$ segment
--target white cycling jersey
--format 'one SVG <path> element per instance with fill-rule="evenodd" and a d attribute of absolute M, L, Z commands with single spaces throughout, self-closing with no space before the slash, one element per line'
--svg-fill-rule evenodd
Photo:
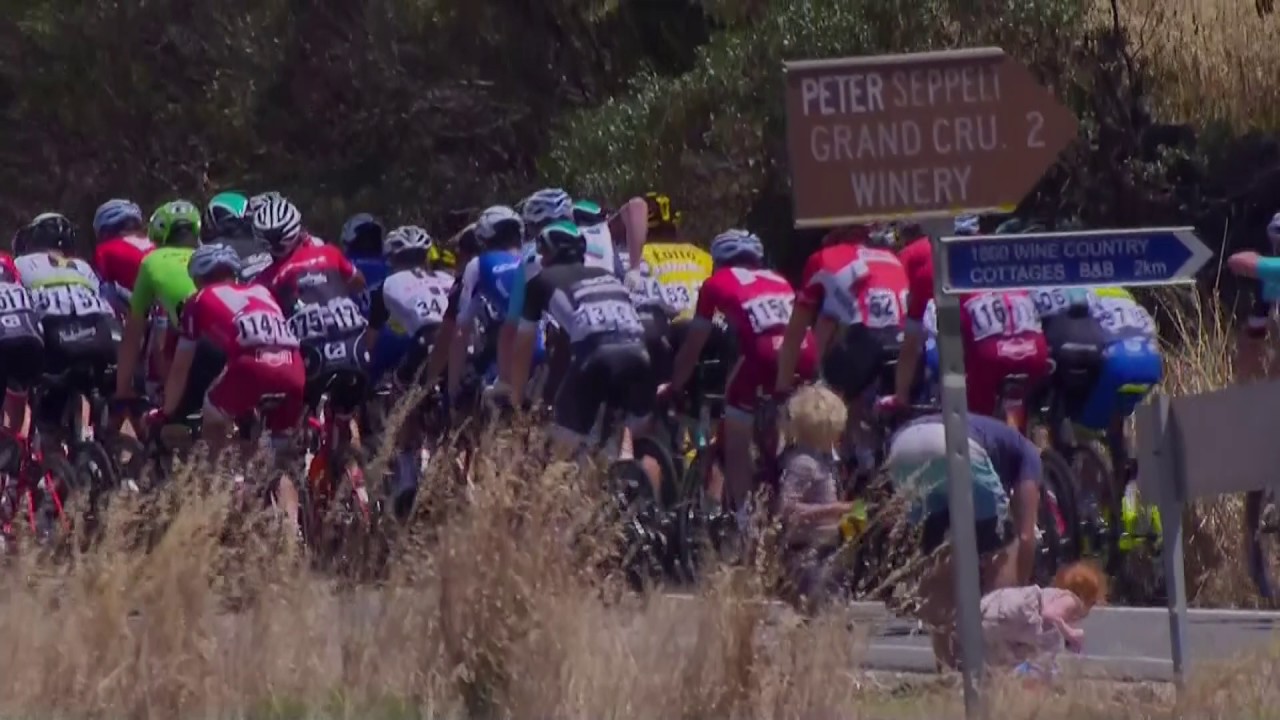
<path fill-rule="evenodd" d="M 618 260 L 615 255 L 615 250 L 610 230 L 607 222 L 592 226 L 579 228 L 586 241 L 586 253 L 584 259 L 584 265 L 591 267 L 597 267 L 614 274 L 618 272 Z"/>
<path fill-rule="evenodd" d="M 414 335 L 424 327 L 438 325 L 443 321 L 448 304 L 449 291 L 454 283 L 454 277 L 443 271 L 429 271 L 420 267 L 395 272 L 385 279 L 381 288 L 382 297 L 388 313 L 390 327 L 399 334 Z"/>
<path fill-rule="evenodd" d="M 82 260 L 43 252 L 26 254 L 15 259 L 22 283 L 30 292 L 38 313 L 40 317 L 112 315 L 112 309 L 103 295 L 103 284 L 100 278 L 88 263 Z"/>

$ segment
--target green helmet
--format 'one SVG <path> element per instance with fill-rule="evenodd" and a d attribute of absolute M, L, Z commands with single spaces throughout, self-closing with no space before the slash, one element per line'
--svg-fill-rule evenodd
<path fill-rule="evenodd" d="M 209 238 L 233 235 L 247 226 L 247 217 L 249 201 L 248 197 L 238 192 L 223 192 L 214 196 L 209 200 L 204 212 L 202 231 Z"/>
<path fill-rule="evenodd" d="M 161 205 L 151 216 L 148 227 L 148 238 L 158 246 L 164 246 L 182 240 L 198 240 L 202 223 L 200 211 L 191 203 L 184 200 L 176 200 Z"/>

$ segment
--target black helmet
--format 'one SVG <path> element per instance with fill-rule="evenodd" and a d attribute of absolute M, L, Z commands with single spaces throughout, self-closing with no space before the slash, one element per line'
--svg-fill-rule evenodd
<path fill-rule="evenodd" d="M 540 231 L 536 239 L 537 247 L 545 265 L 582 263 L 586 253 L 586 241 L 575 224 L 559 220 L 547 226 Z"/>
<path fill-rule="evenodd" d="M 34 218 L 29 224 L 18 232 L 14 239 L 14 252 L 18 255 L 34 252 L 57 250 L 63 252 L 69 252 L 74 249 L 76 237 L 76 229 L 69 219 L 58 213 L 42 213 Z"/>
<path fill-rule="evenodd" d="M 456 250 L 458 255 L 464 258 L 470 258 L 474 257 L 480 253 L 482 249 L 482 244 L 476 233 L 476 223 L 473 222 L 460 231 L 457 237 L 457 245 Z"/>
<path fill-rule="evenodd" d="M 378 257 L 382 251 L 382 244 L 386 234 L 385 227 L 378 218 L 369 213 L 359 213 L 351 217 L 344 223 L 340 236 L 340 242 L 348 255 L 354 257 Z"/>

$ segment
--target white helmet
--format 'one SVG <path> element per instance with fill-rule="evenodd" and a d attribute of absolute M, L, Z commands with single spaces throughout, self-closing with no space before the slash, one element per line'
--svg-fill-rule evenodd
<path fill-rule="evenodd" d="M 301 238 L 301 215 L 298 209 L 287 199 L 278 196 L 266 198 L 252 214 L 252 226 L 255 237 L 266 242 L 273 256 L 280 257 L 286 255 L 296 248 Z"/>
<path fill-rule="evenodd" d="M 710 246 L 710 253 L 714 264 L 718 266 L 726 264 L 740 257 L 749 256 L 758 262 L 763 261 L 764 255 L 763 243 L 755 234 L 739 229 L 730 229 L 716 236 Z"/>
<path fill-rule="evenodd" d="M 526 226 L 540 227 L 548 223 L 560 220 L 572 220 L 573 215 L 572 200 L 566 192 L 557 188 L 547 188 L 535 192 L 521 203 L 521 210 L 523 221 Z"/>
<path fill-rule="evenodd" d="M 1277 212 L 1271 219 L 1267 226 L 1267 235 L 1272 245 L 1275 246 L 1280 245 L 1280 212 Z"/>
<path fill-rule="evenodd" d="M 238 276 L 242 269 L 242 263 L 236 251 L 228 245 L 215 243 L 202 245 L 195 249 L 188 261 L 188 274 L 194 281 L 208 276 L 219 269 L 225 269 Z"/>
<path fill-rule="evenodd" d="M 523 237 L 525 224 L 519 215 L 510 207 L 502 205 L 495 205 L 484 210 L 475 224 L 476 237 L 486 244 L 498 237 L 501 231 L 502 226 L 509 224 L 518 230 L 518 237 Z"/>
<path fill-rule="evenodd" d="M 398 227 L 387 234 L 383 241 L 382 249 L 384 258 L 389 258 L 403 253 L 415 251 L 428 251 L 432 245 L 432 238 L 422 227 L 410 225 Z"/>

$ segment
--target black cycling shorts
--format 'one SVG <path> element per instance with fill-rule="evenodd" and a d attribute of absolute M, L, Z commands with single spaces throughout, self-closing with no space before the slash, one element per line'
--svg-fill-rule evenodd
<path fill-rule="evenodd" d="M 403 386 L 415 385 L 425 380 L 426 366 L 433 347 L 439 325 L 429 325 L 422 328 L 414 335 L 412 343 L 395 372 L 395 377 L 398 383 Z"/>
<path fill-rule="evenodd" d="M 873 329 L 860 324 L 849 327 L 837 335 L 821 360 L 821 372 L 825 382 L 838 391 L 849 402 L 857 401 L 873 386 L 880 393 L 887 394 L 892 392 L 894 380 L 893 371 L 900 354 L 903 332 L 900 328 L 881 328 Z"/>
<path fill-rule="evenodd" d="M 553 407 L 554 424 L 581 437 L 590 433 L 602 404 L 608 409 L 620 410 L 628 418 L 641 418 L 650 415 L 654 409 L 657 385 L 648 353 L 640 342 L 601 344 L 584 351 L 576 350 L 555 399 Z"/>
<path fill-rule="evenodd" d="M 349 415 L 365 402 L 369 387 L 368 371 L 370 355 L 366 345 L 366 331 L 362 329 L 344 336 L 332 339 L 310 340 L 300 344 L 307 376 L 305 393 L 307 406 L 314 409 L 325 394 L 329 396 L 331 409 L 338 415 Z"/>
<path fill-rule="evenodd" d="M 40 337 L 33 335 L 20 335 L 0 339 L 0 376 L 6 389 L 15 392 L 27 392 L 38 383 L 44 368 L 44 344 Z"/>
<path fill-rule="evenodd" d="M 226 355 L 210 341 L 202 339 L 196 342 L 195 352 L 185 388 L 177 409 L 174 414 L 175 420 L 202 414 L 208 390 L 222 373 L 226 365 Z"/>
<path fill-rule="evenodd" d="M 1053 386 L 1065 408 L 1068 417 L 1077 417 L 1084 404 L 1089 398 L 1101 373 L 1104 362 L 1103 353 L 1108 343 L 1108 338 L 1098 321 L 1091 316 L 1075 316 L 1068 312 L 1043 320 L 1042 325 L 1051 356 L 1054 363 Z"/>
<path fill-rule="evenodd" d="M 690 400 L 686 410 L 690 416 L 697 417 L 700 413 L 704 398 L 709 395 L 723 397 L 730 373 L 737 360 L 736 336 L 720 325 L 714 325 L 700 356 L 697 367 L 687 386 L 686 397 Z M 690 321 L 681 320 L 670 323 L 669 331 L 670 344 L 673 354 L 677 354 L 689 331 Z M 723 409 L 722 400 L 710 408 L 713 416 L 721 413 Z"/>
<path fill-rule="evenodd" d="M 48 385 L 34 411 L 37 423 L 47 426 L 61 424 L 69 393 L 74 391 L 86 395 L 96 390 L 105 396 L 114 391 L 115 380 L 116 346 L 112 333 L 114 322 L 112 317 L 106 314 L 86 316 L 50 316 L 43 319 L 44 350 L 43 357 L 43 373 L 63 378 Z"/>
<path fill-rule="evenodd" d="M 656 380 L 660 383 L 669 382 L 671 378 L 674 352 L 670 337 L 671 333 L 671 321 L 660 308 L 645 309 L 638 313 L 644 329 L 644 342 Z"/>

